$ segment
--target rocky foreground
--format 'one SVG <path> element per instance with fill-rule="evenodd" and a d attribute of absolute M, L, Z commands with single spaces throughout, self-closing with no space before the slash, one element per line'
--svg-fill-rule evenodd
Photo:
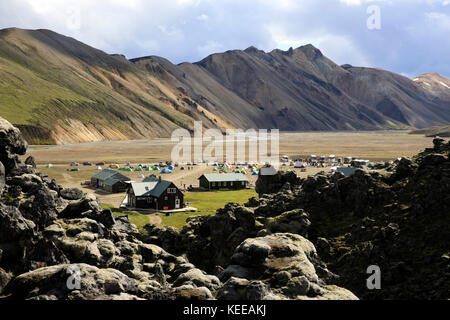
<path fill-rule="evenodd" d="M 258 179 L 257 190 L 261 197 L 251 199 L 243 206 L 231 203 L 214 215 L 190 218 L 183 230 L 168 227 L 148 225 L 144 235 L 124 217 L 115 217 L 110 210 L 103 210 L 97 199 L 76 189 L 66 189 L 39 173 L 32 157 L 21 163 L 17 156 L 25 154 L 27 145 L 19 131 L 6 121 L 0 118 L 0 297 L 7 299 L 53 300 L 60 299 L 226 299 L 383 299 L 398 298 L 449 299 L 449 284 L 450 144 L 436 138 L 434 146 L 412 160 L 402 159 L 397 165 L 372 173 L 358 171 L 351 177 L 321 174 L 301 180 L 292 173 L 281 173 L 275 177 Z M 378 265 L 381 269 L 382 289 L 368 291 L 366 284 L 368 265 Z"/>

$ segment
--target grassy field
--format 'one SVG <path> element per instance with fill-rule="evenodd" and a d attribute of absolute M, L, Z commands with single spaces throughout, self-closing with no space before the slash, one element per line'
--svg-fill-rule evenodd
<path fill-rule="evenodd" d="M 169 216 L 161 215 L 163 225 L 172 226 L 180 229 L 186 224 L 186 219 L 193 216 L 206 215 L 211 215 L 215 214 L 216 210 L 224 207 L 227 203 L 232 202 L 242 204 L 248 201 L 248 199 L 254 196 L 258 196 L 254 189 L 248 189 L 250 190 L 226 191 L 205 192 L 189 193 L 185 193 L 185 202 L 189 202 L 189 206 L 197 208 L 198 212 L 187 212 L 172 214 Z"/>
<path fill-rule="evenodd" d="M 186 219 L 193 216 L 206 215 L 214 215 L 217 209 L 222 208 L 229 202 L 235 202 L 241 204 L 246 203 L 250 197 L 257 196 L 257 193 L 252 188 L 247 190 L 227 191 L 201 192 L 191 193 L 185 193 L 185 201 L 189 203 L 190 206 L 198 209 L 198 212 L 185 212 L 172 214 L 169 216 L 161 215 L 162 225 L 171 226 L 181 229 L 186 223 Z M 136 225 L 143 233 L 143 227 L 149 223 L 149 216 L 135 211 L 128 211 L 115 208 L 114 205 L 108 204 L 102 204 L 103 209 L 110 209 L 115 216 L 119 216 L 128 215 L 130 222 Z"/>

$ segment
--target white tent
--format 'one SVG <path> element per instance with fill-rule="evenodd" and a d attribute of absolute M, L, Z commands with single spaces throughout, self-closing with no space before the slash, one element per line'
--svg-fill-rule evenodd
<path fill-rule="evenodd" d="M 296 162 L 294 167 L 297 168 L 305 168 L 305 165 L 301 162 Z"/>

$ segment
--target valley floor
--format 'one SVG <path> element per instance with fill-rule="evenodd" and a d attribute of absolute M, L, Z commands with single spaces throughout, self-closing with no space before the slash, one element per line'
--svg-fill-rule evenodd
<path fill-rule="evenodd" d="M 280 156 L 285 154 L 291 157 L 305 157 L 312 154 L 323 155 L 335 154 L 337 157 L 354 156 L 371 160 L 389 160 L 403 156 L 411 156 L 430 145 L 432 138 L 428 138 L 423 135 L 409 135 L 407 131 L 349 131 L 345 132 L 310 132 L 280 133 Z M 38 164 L 68 164 L 72 161 L 84 162 L 83 161 L 115 163 L 124 163 L 128 161 L 132 163 L 152 163 L 169 159 L 172 148 L 175 144 L 168 139 L 160 139 L 125 141 L 115 141 L 97 142 L 74 145 L 54 146 L 31 146 L 27 155 L 34 155 Z"/>
<path fill-rule="evenodd" d="M 55 179 L 64 187 L 79 188 L 85 192 L 95 194 L 103 203 L 118 208 L 125 197 L 125 193 L 113 194 L 81 185 L 82 182 L 89 181 L 91 176 L 97 172 L 95 162 L 106 162 L 105 168 L 112 163 L 123 165 L 128 162 L 135 166 L 139 163 L 152 164 L 162 161 L 170 160 L 170 152 L 174 144 L 168 139 L 154 139 L 135 141 L 113 141 L 52 147 L 32 146 L 24 158 L 30 155 L 34 156 L 40 171 Z M 312 154 L 328 156 L 333 153 L 336 157 L 355 156 L 373 161 L 383 161 L 390 160 L 403 156 L 409 157 L 421 151 L 430 145 L 432 138 L 427 138 L 422 135 L 410 135 L 405 131 L 383 131 L 379 132 L 328 132 L 280 133 L 280 155 L 303 158 Z M 173 174 L 163 175 L 163 179 L 173 181 L 179 188 L 184 189 L 190 186 L 198 187 L 198 178 L 204 173 L 213 173 L 214 167 L 203 164 L 194 166 L 192 170 L 181 170 L 176 168 Z M 241 196 L 250 197 L 255 191 L 243 191 L 230 198 L 228 195 L 218 197 L 226 202 L 219 200 L 219 206 L 212 208 L 208 212 L 212 213 L 218 208 L 231 201 L 240 202 L 246 202 Z M 282 170 L 295 170 L 298 176 L 304 178 L 322 171 L 328 171 L 330 168 L 307 168 L 306 172 L 290 167 L 282 167 Z M 156 221 L 180 227 L 187 216 L 175 215 L 172 219 L 155 217 L 152 221 Z M 69 163 L 73 161 L 80 162 L 89 161 L 93 163 L 92 167 L 79 166 L 80 172 L 70 172 Z M 132 180 L 139 181 L 138 177 L 142 172 L 125 172 Z M 254 188 L 257 176 L 247 175 L 250 182 L 250 187 Z M 198 195 L 186 193 L 186 202 Z M 194 207 L 204 208 L 204 204 L 197 202 Z M 52 169 L 45 166 L 49 163 L 53 163 Z M 154 172 L 143 172 L 146 176 Z"/>

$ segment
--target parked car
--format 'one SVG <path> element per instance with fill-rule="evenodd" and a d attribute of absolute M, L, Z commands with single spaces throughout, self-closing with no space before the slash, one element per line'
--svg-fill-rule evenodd
<path fill-rule="evenodd" d="M 83 165 L 86 166 L 92 166 L 92 163 L 90 162 L 83 162 Z"/>

